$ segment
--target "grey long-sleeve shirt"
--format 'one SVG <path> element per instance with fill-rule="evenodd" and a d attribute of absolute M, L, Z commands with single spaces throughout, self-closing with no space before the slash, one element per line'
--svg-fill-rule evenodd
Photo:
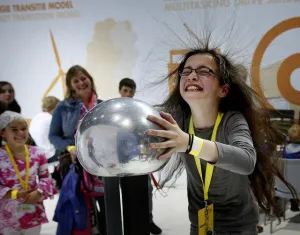
<path fill-rule="evenodd" d="M 218 128 L 216 142 L 219 154 L 219 158 L 215 166 L 211 184 L 209 190 L 209 202 L 214 202 L 214 223 L 216 232 L 235 232 L 239 233 L 244 231 L 256 233 L 256 228 L 259 218 L 259 211 L 250 187 L 250 183 L 248 176 L 254 169 L 256 161 L 256 152 L 253 146 L 251 135 L 248 125 L 243 115 L 237 112 L 227 112 L 224 116 Z M 185 154 L 182 158 L 186 167 L 188 185 L 189 215 L 190 220 L 193 227 L 197 227 L 198 223 L 198 210 L 204 207 L 203 186 L 194 159 L 192 155 Z M 213 127 L 204 130 L 195 129 L 195 134 L 199 137 L 205 139 L 210 140 L 212 135 Z M 206 162 L 201 160 L 202 171 L 205 178 L 205 170 Z M 187 124 L 190 120 L 184 120 L 183 129 L 187 132 Z"/>

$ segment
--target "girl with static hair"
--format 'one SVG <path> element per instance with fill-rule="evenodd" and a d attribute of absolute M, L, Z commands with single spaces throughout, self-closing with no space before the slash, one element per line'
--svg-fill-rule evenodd
<path fill-rule="evenodd" d="M 53 197 L 56 192 L 53 182 L 48 171 L 47 159 L 44 152 L 40 149 L 34 146 L 25 145 L 28 139 L 28 128 L 26 120 L 18 113 L 10 111 L 5 111 L 0 117 L 0 127 L 2 140 L 5 142 L 0 149 L 0 235 L 36 235 L 40 234 L 42 224 L 48 222 L 43 204 L 43 200 Z M 37 183 L 37 177 L 39 180 Z"/>
<path fill-rule="evenodd" d="M 236 64 L 225 54 L 214 48 L 209 48 L 208 44 L 202 48 L 189 51 L 184 57 L 179 66 L 168 78 L 175 76 L 177 82 L 176 87 L 164 103 L 159 106 L 163 111 L 160 117 L 148 116 L 150 120 L 162 126 L 165 130 L 148 130 L 149 135 L 167 138 L 166 142 L 149 144 L 154 149 L 166 149 L 166 151 L 160 158 L 171 158 L 168 164 L 161 173 L 162 178 L 161 182 L 162 186 L 173 177 L 177 178 L 182 171 L 184 166 L 187 172 L 188 208 L 191 225 L 190 230 L 190 235 L 207 234 L 235 234 L 252 235 L 257 234 L 257 225 L 259 221 L 259 210 L 257 204 L 268 214 L 272 213 L 280 219 L 280 211 L 275 200 L 274 183 L 274 177 L 277 176 L 285 182 L 294 194 L 295 192 L 292 186 L 287 183 L 274 163 L 276 159 L 276 144 L 278 139 L 283 137 L 272 126 L 266 109 L 260 96 L 245 83 L 245 71 L 240 70 L 243 66 Z M 174 152 L 179 154 L 173 156 Z"/>

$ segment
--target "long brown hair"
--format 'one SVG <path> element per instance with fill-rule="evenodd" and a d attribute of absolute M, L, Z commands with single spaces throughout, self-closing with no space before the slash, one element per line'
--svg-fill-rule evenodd
<path fill-rule="evenodd" d="M 254 171 L 248 176 L 251 183 L 252 190 L 260 207 L 268 214 L 274 213 L 280 221 L 280 213 L 281 211 L 276 202 L 274 184 L 276 176 L 284 182 L 291 191 L 295 198 L 297 197 L 294 189 L 284 178 L 277 164 L 277 159 L 279 159 L 279 155 L 276 150 L 278 143 L 284 143 L 284 137 L 280 131 L 272 125 L 269 116 L 269 112 L 264 105 L 264 99 L 245 83 L 245 68 L 240 64 L 236 64 L 231 61 L 228 55 L 222 54 L 219 50 L 206 46 L 203 48 L 190 50 L 184 57 L 176 70 L 168 75 L 166 79 L 175 78 L 176 86 L 173 91 L 165 101 L 159 107 L 165 111 L 170 113 L 176 116 L 178 114 L 182 117 L 188 117 L 192 114 L 189 105 L 185 102 L 180 93 L 180 73 L 183 69 L 188 58 L 197 54 L 208 54 L 213 57 L 218 68 L 217 72 L 219 79 L 221 85 L 227 84 L 230 88 L 228 95 L 221 100 L 219 106 L 219 110 L 224 113 L 228 111 L 238 111 L 244 115 L 248 123 L 253 141 L 254 146 L 257 152 L 257 160 Z M 174 175 L 176 180 L 183 169 L 183 163 L 181 159 L 177 157 L 177 160 L 169 160 L 172 161 L 160 182 L 162 188 Z"/>
<path fill-rule="evenodd" d="M 84 75 L 88 77 L 91 83 L 92 87 L 92 90 L 97 96 L 95 84 L 93 79 L 91 75 L 87 72 L 88 71 L 81 66 L 79 65 L 73 65 L 68 71 L 66 75 L 66 85 L 67 91 L 66 89 L 65 99 L 69 98 L 74 96 L 73 92 L 74 93 L 71 85 L 71 81 L 78 72 L 82 72 Z"/>
<path fill-rule="evenodd" d="M 6 110 L 15 111 L 13 112 L 21 113 L 21 108 L 19 104 L 18 103 L 15 98 L 14 98 L 12 102 L 8 104 L 6 104 L 1 101 L 1 108 L 4 108 Z M 14 94 L 15 97 L 15 92 L 14 88 L 11 83 L 10 83 L 6 81 L 0 81 L 0 93 L 3 93 L 4 91 L 2 87 L 8 85 L 10 86 Z"/>

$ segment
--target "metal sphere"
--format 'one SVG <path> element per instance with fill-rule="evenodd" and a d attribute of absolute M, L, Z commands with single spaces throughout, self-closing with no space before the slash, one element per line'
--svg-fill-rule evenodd
<path fill-rule="evenodd" d="M 150 173 L 160 170 L 165 164 L 167 160 L 158 160 L 157 157 L 163 153 L 162 150 L 149 149 L 149 143 L 155 143 L 164 141 L 163 138 L 148 136 L 145 132 L 149 129 L 161 130 L 160 127 L 147 119 L 148 115 L 160 116 L 159 112 L 148 104 L 139 100 L 131 98 L 117 98 L 108 100 L 99 104 L 87 113 L 80 123 L 76 135 L 76 144 L 78 159 L 81 164 L 89 173 L 103 177 L 144 175 Z"/>

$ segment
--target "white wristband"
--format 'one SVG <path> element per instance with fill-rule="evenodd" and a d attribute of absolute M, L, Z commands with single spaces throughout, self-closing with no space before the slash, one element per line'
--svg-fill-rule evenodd
<path fill-rule="evenodd" d="M 37 191 L 42 195 L 43 194 L 43 190 L 38 188 Z"/>
<path fill-rule="evenodd" d="M 200 153 L 202 149 L 204 141 L 202 141 L 204 140 L 196 136 L 194 136 L 194 140 L 192 144 L 192 148 L 190 152 L 190 154 L 197 157 Z"/>

